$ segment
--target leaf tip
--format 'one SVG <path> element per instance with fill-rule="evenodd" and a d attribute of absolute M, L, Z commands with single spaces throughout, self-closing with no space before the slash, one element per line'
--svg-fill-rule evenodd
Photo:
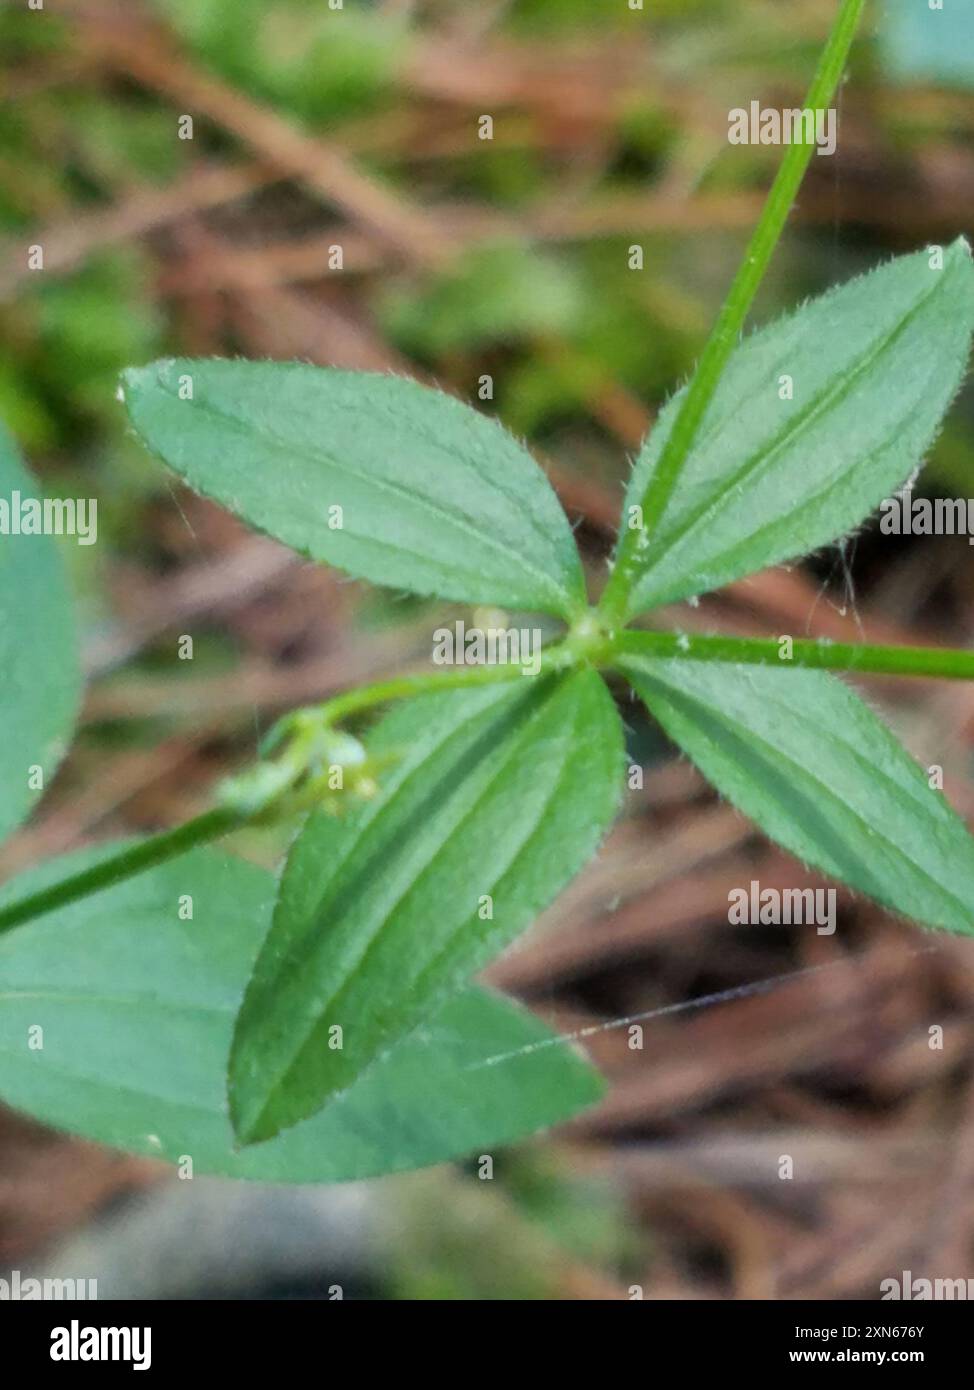
<path fill-rule="evenodd" d="M 151 363 L 140 366 L 131 366 L 126 368 L 119 373 L 116 395 L 118 401 L 130 411 L 132 396 L 145 385 L 149 376 L 156 364 Z"/>
<path fill-rule="evenodd" d="M 963 273 L 969 275 L 974 267 L 974 260 L 972 260 L 972 246 L 966 235 L 960 234 L 951 244 L 948 249 L 946 258 L 952 265 L 963 269 Z"/>
<path fill-rule="evenodd" d="M 240 1151 L 264 1140 L 272 1138 L 277 1131 L 276 1127 L 268 1123 L 266 1106 L 258 1110 L 245 1104 L 231 1078 L 228 1090 L 229 1115 L 233 1138 L 234 1150 Z"/>

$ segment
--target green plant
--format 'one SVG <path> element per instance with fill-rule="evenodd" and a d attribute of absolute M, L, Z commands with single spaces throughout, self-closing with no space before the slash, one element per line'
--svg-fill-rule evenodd
<path fill-rule="evenodd" d="M 591 1102 L 600 1089 L 592 1069 L 526 1014 L 466 981 L 517 935 L 595 851 L 617 808 L 623 775 L 622 725 L 602 672 L 625 676 L 656 718 L 721 791 L 786 848 L 909 918 L 968 933 L 974 913 L 974 844 L 961 821 L 870 709 L 828 670 L 974 677 L 974 656 L 968 652 L 693 636 L 632 627 L 644 613 L 824 545 L 846 534 L 904 482 L 922 458 L 964 374 L 974 316 L 974 270 L 966 244 L 902 257 L 738 343 L 814 146 L 788 148 L 764 212 L 692 382 L 667 407 L 633 468 L 613 569 L 597 607 L 590 607 L 570 526 L 536 463 L 499 425 L 454 400 L 405 380 L 289 364 L 172 360 L 126 372 L 122 394 L 137 434 L 187 483 L 302 553 L 379 584 L 465 603 L 504 604 L 561 619 L 567 633 L 543 651 L 532 674 L 511 663 L 401 676 L 289 715 L 270 733 L 257 768 L 223 785 L 215 809 L 169 833 L 46 868 L 0 896 L 0 930 L 45 919 L 0 941 L 0 1091 L 16 1105 L 100 1139 L 223 1172 L 291 1180 L 341 1178 L 426 1163 L 527 1132 Z M 19 730 L 4 783 L 12 787 L 25 747 L 47 769 L 70 726 L 77 682 L 62 633 L 56 674 L 43 643 L 21 643 L 10 702 Z M 265 873 L 198 847 L 240 825 L 306 814 L 276 889 Z M 844 0 L 806 103 L 817 110 L 833 99 L 864 2 Z M 23 1044 L 42 998 L 55 1056 L 41 1068 Z M 359 742 L 341 724 L 386 703 L 399 704 Z M 0 552 L 0 602 L 15 602 L 7 548 Z M 64 610 L 53 570 L 43 595 L 59 623 Z M 42 711 L 28 695 L 43 680 L 53 699 Z M 222 1097 L 227 1056 L 229 1112 L 240 1149 L 234 1148 Z M 5 809 L 8 826 L 27 809 L 21 797 Z M 5 447 L 0 465 L 16 481 L 19 466 Z"/>

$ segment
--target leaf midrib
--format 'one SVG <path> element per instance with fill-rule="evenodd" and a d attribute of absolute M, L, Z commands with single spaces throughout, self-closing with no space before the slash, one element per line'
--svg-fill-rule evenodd
<path fill-rule="evenodd" d="M 639 583 L 640 587 L 677 543 L 686 539 L 703 520 L 710 519 L 719 508 L 726 494 L 771 466 L 778 455 L 835 404 L 843 401 L 858 384 L 860 380 L 891 347 L 942 288 L 942 280 L 936 280 L 931 289 L 924 294 L 901 319 L 891 332 L 881 338 L 873 350 L 865 355 L 847 376 L 840 376 L 835 385 L 827 388 L 806 407 L 790 418 L 779 433 L 745 460 L 737 471 L 726 480 L 722 480 L 721 493 L 703 502 L 669 536 L 663 535 L 653 553 L 652 560 L 641 573 Z"/>
<path fill-rule="evenodd" d="M 533 821 L 530 831 L 509 863 L 491 880 L 490 889 L 492 895 L 503 877 L 516 873 L 518 864 L 529 854 L 551 806 L 558 802 L 562 788 L 573 771 L 572 758 L 563 759 L 553 788 Z M 419 988 L 426 976 L 433 972 L 451 948 L 458 932 L 454 932 L 451 939 L 425 968 L 412 987 Z M 582 715 L 581 702 L 577 706 L 569 740 L 570 746 L 574 746 L 575 738 Z M 489 931 L 485 933 L 482 945 L 486 948 L 493 934 Z M 527 916 L 533 916 L 533 907 L 527 909 Z M 468 922 L 463 922 L 457 930 L 461 932 Z"/>
<path fill-rule="evenodd" d="M 489 530 L 479 530 L 464 514 L 451 511 L 422 493 L 395 482 L 341 463 L 315 446 L 299 446 L 279 436 L 264 425 L 256 425 L 222 409 L 208 399 L 194 400 L 193 407 L 242 432 L 253 434 L 268 447 L 292 458 L 306 456 L 324 466 L 391 495 L 398 500 L 417 504 L 428 512 L 433 519 L 455 527 L 478 543 L 497 553 L 509 564 L 512 558 L 523 571 L 541 582 L 546 592 L 560 600 L 558 612 L 565 612 L 570 603 L 571 595 L 558 578 L 537 566 L 518 549 L 506 546 L 495 538 Z M 420 550 L 412 551 L 400 546 L 389 546 L 428 564 L 430 559 Z M 179 400 L 176 392 L 159 377 L 160 390 L 173 401 Z M 481 571 L 474 569 L 461 569 L 460 573 L 482 580 Z M 490 486 L 494 486 L 493 480 L 478 474 Z M 505 501 L 509 500 L 503 491 L 497 490 Z M 373 541 L 378 548 L 386 542 Z M 442 559 L 436 565 L 446 568 Z"/>
<path fill-rule="evenodd" d="M 735 570 L 743 551 L 780 531 L 787 535 L 790 529 L 792 518 L 803 509 L 818 505 L 832 493 L 845 488 L 852 472 L 864 463 L 860 460 L 830 480 L 821 490 L 804 496 L 792 507 L 747 536 L 736 545 L 721 550 L 714 556 L 701 562 L 703 567 L 698 575 L 690 577 L 692 592 L 699 593 L 720 587 L 725 582 L 720 573 L 729 566 Z M 677 580 L 673 580 L 671 588 L 654 588 L 650 583 L 645 593 L 641 582 L 638 600 L 661 605 L 676 601 L 688 592 Z M 866 457 L 866 463 L 872 462 L 876 456 L 886 450 L 901 432 L 901 428 L 898 424 Z M 809 550 L 809 542 L 796 541 L 796 548 L 790 555 L 806 555 Z M 654 570 L 645 574 L 644 579 L 650 580 L 658 576 L 655 565 Z M 714 579 L 714 569 L 719 577 Z"/>
<path fill-rule="evenodd" d="M 490 776 L 457 822 L 452 825 L 446 841 L 437 844 L 427 857 L 423 866 L 391 904 L 386 909 L 357 957 L 345 971 L 345 977 L 337 990 L 321 1001 L 315 1018 L 307 1029 L 303 1030 L 300 1040 L 292 1052 L 289 1060 L 278 1072 L 276 1080 L 266 1090 L 266 1099 L 254 1122 L 258 1124 L 262 1121 L 272 1101 L 287 1079 L 317 1030 L 321 1018 L 348 987 L 350 977 L 360 971 L 363 962 L 381 935 L 388 921 L 449 841 L 477 810 L 521 745 L 525 726 L 523 724 L 502 762 L 491 770 Z M 550 702 L 547 709 L 543 705 L 529 718 L 529 726 L 543 712 L 550 712 Z M 324 895 L 323 901 L 331 896 L 331 884 Z"/>
<path fill-rule="evenodd" d="M 218 1005 L 157 998 L 149 995 L 117 995 L 99 994 L 69 990 L 30 990 L 0 990 L 0 1002 L 33 999 L 47 999 L 61 1002 L 105 1004 L 120 1007 L 154 1008 L 161 1011 L 170 1010 L 177 1012 L 207 1014 L 235 1014 L 235 1004 Z"/>
<path fill-rule="evenodd" d="M 809 778 L 814 785 L 826 793 L 826 800 L 838 801 L 860 826 L 883 842 L 897 856 L 901 858 L 935 889 L 938 897 L 945 898 L 955 905 L 963 919 L 970 917 L 970 909 L 906 851 L 868 821 L 863 815 L 811 769 L 767 740 L 750 727 L 728 716 L 718 706 L 709 704 L 679 687 L 671 687 L 657 675 L 649 675 L 644 671 L 639 671 L 644 678 L 670 692 L 669 697 L 701 709 L 712 718 L 715 712 L 719 721 L 731 728 L 736 728 L 740 737 L 759 746 L 774 758 L 779 758 L 794 770 Z M 901 796 L 905 789 L 881 770 L 869 763 L 868 770 L 871 776 L 878 775 Z M 854 747 L 841 742 L 843 750 L 851 753 L 856 761 L 861 761 Z"/>
<path fill-rule="evenodd" d="M 562 755 L 553 780 L 554 784 L 527 829 L 525 838 L 517 847 L 507 865 L 496 871 L 489 883 L 489 890 L 493 890 L 503 875 L 510 871 L 534 836 L 569 768 L 569 759 Z M 370 952 L 378 945 L 382 930 L 392 913 L 418 888 L 440 852 L 439 848 L 427 861 L 391 909 L 369 941 L 363 954 L 353 969 L 358 976 L 367 964 Z M 455 824 L 450 833 L 451 840 L 481 808 L 484 800 L 494 788 L 501 774 L 511 762 L 518 749 L 516 742 L 501 768 L 495 769 L 489 780 L 479 791 L 474 801 Z M 461 922 L 447 944 L 411 983 L 410 990 L 414 992 L 440 959 L 446 954 L 457 934 L 470 921 L 469 916 Z M 328 1002 L 328 1006 L 337 1012 L 336 1006 L 352 982 L 347 978 L 338 991 Z M 577 728 L 580 707 L 577 703 L 568 740 L 570 748 Z M 560 737 L 559 743 L 564 744 L 566 738 Z M 523 727 L 517 741 L 523 737 Z"/>

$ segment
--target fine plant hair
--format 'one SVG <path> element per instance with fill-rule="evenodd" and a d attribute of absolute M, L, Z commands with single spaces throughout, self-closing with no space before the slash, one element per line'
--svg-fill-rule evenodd
<path fill-rule="evenodd" d="M 970 935 L 974 910 L 974 842 L 945 797 L 838 672 L 972 679 L 974 655 L 965 651 L 685 633 L 655 626 L 653 612 L 844 539 L 916 473 L 964 379 L 974 321 L 974 268 L 964 240 L 898 257 L 742 339 L 746 320 L 815 149 L 813 125 L 786 149 L 764 209 L 692 379 L 666 406 L 632 466 L 611 568 L 597 603 L 590 602 L 571 526 L 535 460 L 496 422 L 444 394 L 398 377 L 268 362 L 166 359 L 125 372 L 120 392 L 137 437 L 184 482 L 305 556 L 367 581 L 442 600 L 541 614 L 564 629 L 531 660 L 411 671 L 287 714 L 266 736 L 256 766 L 221 783 L 211 809 L 171 831 L 43 866 L 0 894 L 0 1095 L 24 1110 L 93 1138 L 209 1171 L 284 1181 L 346 1179 L 434 1162 L 541 1129 L 598 1099 L 601 1081 L 584 1058 L 519 1007 L 469 980 L 528 926 L 598 849 L 616 814 L 625 778 L 622 722 L 604 677 L 623 678 L 672 740 L 726 798 L 793 855 L 918 924 Z M 54 635 L 13 684 L 15 759 L 49 775 L 66 744 L 78 699 L 67 599 L 52 555 L 20 538 L 25 584 Z M 298 827 L 279 878 L 202 846 L 256 823 Z M 861 16 L 863 0 L 843 0 L 802 109 L 820 113 L 833 102 Z M 8 444 L 0 452 L 0 482 L 17 488 L 27 477 Z M 3 811 L 6 831 L 29 809 L 29 792 Z M 43 1068 L 27 1054 L 32 1028 L 42 1034 Z M 17 693 L 47 681 L 44 708 Z"/>

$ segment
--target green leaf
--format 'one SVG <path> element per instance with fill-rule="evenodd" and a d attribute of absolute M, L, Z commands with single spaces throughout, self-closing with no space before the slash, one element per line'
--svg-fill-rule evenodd
<path fill-rule="evenodd" d="M 924 923 L 969 935 L 974 929 L 974 840 L 941 793 L 931 790 L 926 775 L 861 699 L 837 678 L 822 672 L 628 656 L 619 663 L 654 716 L 722 794 L 788 850 L 895 911 Z"/>
<path fill-rule="evenodd" d="M 845 535 L 902 485 L 922 460 L 965 372 L 974 320 L 974 271 L 968 246 L 962 239 L 944 252 L 944 268 L 931 270 L 928 251 L 900 258 L 817 299 L 794 314 L 752 336 L 734 354 L 709 407 L 675 493 L 644 553 L 643 570 L 629 603 L 631 613 L 715 589 L 739 577 L 804 554 Z M 625 508 L 639 504 L 680 405 L 682 392 L 668 404 L 642 450 L 628 485 Z M 781 400 L 787 376 L 793 381 L 793 400 Z"/>
<path fill-rule="evenodd" d="M 381 797 L 343 820 L 315 813 L 291 850 L 273 923 L 243 1003 L 231 1056 L 229 1095 L 235 1130 L 247 1142 L 267 1137 L 314 1112 L 331 1096 L 349 1086 L 376 1057 L 425 1021 L 435 1006 L 521 932 L 595 850 L 618 804 L 623 763 L 621 723 L 600 676 L 584 671 L 562 679 L 541 679 L 427 696 L 396 709 L 374 732 L 368 748 L 379 757 L 399 752 L 402 758 Z M 341 1049 L 333 1045 L 335 1025 L 342 1029 Z"/>
<path fill-rule="evenodd" d="M 496 995 L 472 988 L 448 1000 L 419 1035 L 388 1055 L 338 1103 L 269 1143 L 237 1152 L 226 1112 L 225 1078 L 234 1014 L 272 910 L 275 885 L 270 874 L 238 860 L 198 850 L 0 938 L 0 1097 L 45 1122 L 119 1148 L 173 1161 L 189 1155 L 196 1171 L 274 1182 L 340 1181 L 430 1164 L 519 1138 L 562 1119 L 600 1097 L 598 1074 L 531 1015 Z M 1 902 L 107 856 L 104 850 L 69 856 L 3 888 Z M 191 896 L 193 920 L 180 920 L 179 905 Z"/>
<path fill-rule="evenodd" d="M 80 678 L 71 597 L 55 540 L 46 535 L 9 535 L 14 511 L 19 518 L 22 501 L 43 498 L 40 490 L 19 461 L 12 441 L 0 424 L 0 692 L 0 839 L 22 821 L 43 788 L 31 789 L 31 768 L 40 767 L 45 788 L 66 750 L 77 714 L 80 696 Z"/>
<path fill-rule="evenodd" d="M 124 391 L 130 417 L 145 443 L 196 490 L 221 502 L 248 522 L 304 554 L 376 583 L 465 602 L 492 603 L 572 617 L 585 606 L 584 581 L 570 526 L 548 482 L 530 455 L 495 422 L 448 396 L 395 376 L 322 369 L 302 363 L 162 361 L 123 374 Z M 180 399 L 191 381 L 192 399 Z"/>

